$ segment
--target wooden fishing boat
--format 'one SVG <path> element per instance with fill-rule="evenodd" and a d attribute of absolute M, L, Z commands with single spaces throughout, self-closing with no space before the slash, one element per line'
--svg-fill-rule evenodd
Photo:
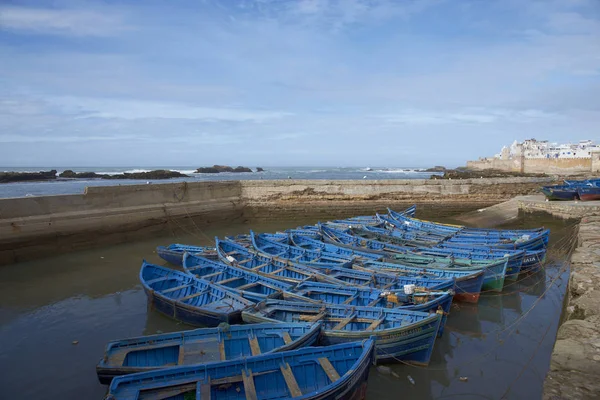
<path fill-rule="evenodd" d="M 373 361 L 375 344 L 373 340 L 368 339 L 360 342 L 345 343 L 327 347 L 311 347 L 241 359 L 189 366 L 170 368 L 162 370 L 134 374 L 115 378 L 110 385 L 106 400 L 176 399 L 253 400 L 266 399 L 273 400 L 295 398 L 310 400 L 360 400 L 365 398 L 369 371 Z"/>
<path fill-rule="evenodd" d="M 263 276 L 294 284 L 307 280 L 313 280 L 341 285 L 345 283 L 320 272 L 313 268 L 281 258 L 257 253 L 235 242 L 216 238 L 217 250 L 221 261 Z M 324 263 L 324 267 L 330 266 L 330 264 Z M 317 264 L 316 262 L 311 264 L 313 266 Z M 348 263 L 348 269 L 352 263 Z"/>
<path fill-rule="evenodd" d="M 500 259 L 478 260 L 463 260 L 446 257 L 438 257 L 418 255 L 414 253 L 406 252 L 403 253 L 395 253 L 388 259 L 392 263 L 383 263 L 375 261 L 367 260 L 360 261 L 362 266 L 368 268 L 372 266 L 380 270 L 399 271 L 408 272 L 413 268 L 421 268 L 425 272 L 430 269 L 456 270 L 472 272 L 484 270 L 484 277 L 483 290 L 501 291 L 504 285 L 508 263 L 510 258 L 508 256 Z M 369 241 L 366 239 L 360 239 L 336 230 L 323 226 L 321 227 L 324 239 L 332 241 L 338 241 L 350 246 L 363 244 Z M 522 263 L 522 253 L 520 260 Z"/>
<path fill-rule="evenodd" d="M 425 274 L 432 274 L 439 276 L 440 271 L 464 272 L 468 274 L 472 273 L 483 272 L 483 282 L 482 286 L 483 290 L 488 291 L 501 292 L 504 284 L 508 259 L 504 258 L 487 265 L 483 268 L 479 267 L 474 267 L 454 266 L 445 264 L 436 268 L 436 264 L 421 268 L 398 263 L 387 263 L 372 261 L 360 262 L 361 268 L 398 272 L 410 272 L 414 268 L 421 271 Z M 457 281 L 457 293 L 459 285 Z"/>
<path fill-rule="evenodd" d="M 417 277 L 409 276 L 403 276 L 392 273 L 360 270 L 333 266 L 322 267 L 312 266 L 311 268 L 317 269 L 323 273 L 344 283 L 350 286 L 365 286 L 390 291 L 403 290 L 405 285 L 412 285 L 423 290 L 446 291 L 455 289 L 455 284 L 454 279 L 437 279 L 430 276 L 421 276 Z"/>
<path fill-rule="evenodd" d="M 397 220 L 403 217 L 410 217 L 415 220 L 430 224 L 437 228 L 445 229 L 451 232 L 457 231 L 458 233 L 466 235 L 496 235 L 502 237 L 509 237 L 541 233 L 545 230 L 544 228 L 524 229 L 504 229 L 482 228 L 473 228 L 461 225 L 444 224 L 439 222 L 434 222 L 418 220 L 412 215 L 407 215 L 406 212 L 398 212 L 388 208 L 388 215 L 392 218 Z"/>
<path fill-rule="evenodd" d="M 442 291 L 455 289 L 455 283 L 453 277 L 439 278 L 428 275 L 401 276 L 397 274 L 351 269 L 351 262 L 342 266 L 337 266 L 313 262 L 308 266 L 295 263 L 275 257 L 251 253 L 250 250 L 233 242 L 217 239 L 217 248 L 223 260 L 230 262 L 239 267 L 266 276 L 292 283 L 299 283 L 307 280 L 330 283 L 337 285 L 365 286 L 388 290 L 402 290 L 405 285 L 414 285 L 422 289 Z"/>
<path fill-rule="evenodd" d="M 361 287 L 339 286 L 316 282 L 304 282 L 299 284 L 290 292 L 284 293 L 284 299 L 291 301 L 307 301 L 311 302 L 359 306 L 393 308 L 434 313 L 439 311 L 442 315 L 440 326 L 438 330 L 438 336 L 442 336 L 443 331 L 450 309 L 454 293 L 453 291 L 428 291 L 421 288 L 407 287 L 412 290 L 393 291 Z M 407 294 L 406 291 L 413 292 Z"/>
<path fill-rule="evenodd" d="M 171 244 L 167 246 L 157 246 L 156 251 L 157 255 L 166 261 L 174 265 L 182 266 L 183 256 L 185 252 L 192 253 L 190 254 L 202 253 L 206 256 L 212 251 L 214 254 L 215 248 L 213 247 L 197 246 L 181 244 Z"/>
<path fill-rule="evenodd" d="M 522 269 L 526 250 L 510 250 L 484 249 L 477 247 L 458 249 L 454 251 L 435 247 L 411 247 L 395 244 L 403 241 L 385 233 L 390 231 L 379 229 L 375 231 L 369 228 L 356 228 L 348 231 L 334 231 L 334 235 L 324 234 L 325 239 L 332 242 L 336 241 L 354 247 L 366 246 L 370 249 L 382 249 L 370 251 L 386 254 L 385 262 L 396 262 L 413 264 L 423 264 L 423 261 L 411 261 L 416 257 L 427 257 L 444 258 L 456 264 L 463 265 L 484 267 L 486 263 L 503 258 L 508 256 L 508 262 L 505 280 L 515 281 Z"/>
<path fill-rule="evenodd" d="M 600 179 L 589 179 L 585 180 L 564 180 L 564 184 L 570 186 L 600 186 Z"/>
<path fill-rule="evenodd" d="M 536 250 L 540 248 L 545 248 L 548 243 L 550 232 L 548 229 L 538 228 L 531 230 L 522 230 L 518 231 L 512 230 L 484 230 L 467 228 L 462 226 L 442 224 L 434 222 L 425 221 L 398 213 L 388 209 L 388 217 L 392 218 L 385 221 L 390 222 L 396 229 L 405 230 L 411 230 L 430 233 L 436 232 L 441 234 L 450 235 L 443 241 L 465 244 L 488 246 L 492 246 L 498 248 L 504 248 L 527 249 Z"/>
<path fill-rule="evenodd" d="M 275 300 L 266 300 L 243 312 L 242 317 L 246 323 L 269 322 L 321 321 L 322 325 L 320 341 L 321 345 L 329 345 L 360 340 L 375 336 L 376 348 L 376 358 L 378 362 L 388 362 L 399 361 L 421 365 L 427 365 L 430 359 L 442 316 L 436 313 L 432 314 L 422 312 L 393 309 L 326 304 L 316 304 Z"/>
<path fill-rule="evenodd" d="M 390 254 L 403 251 L 412 252 L 416 254 L 467 259 L 488 260 L 502 258 L 508 255 L 509 259 L 506 277 L 507 280 L 516 280 L 519 273 L 524 272 L 534 271 L 540 268 L 545 261 L 546 249 L 530 250 L 497 249 L 492 247 L 470 246 L 463 245 L 453 246 L 452 243 L 441 243 L 432 247 L 414 246 L 413 242 L 407 241 L 395 235 L 395 230 L 391 230 L 367 227 L 349 229 L 343 232 L 356 237 L 371 240 L 364 243 L 370 247 L 375 248 L 379 247 L 384 248 L 386 252 Z M 371 243 L 382 242 L 377 245 Z"/>
<path fill-rule="evenodd" d="M 543 194 L 545 195 L 548 200 L 560 200 L 564 201 L 575 200 L 579 200 L 579 195 L 577 190 L 577 186 L 573 186 L 565 185 L 561 186 L 557 185 L 558 186 L 545 186 L 540 189 Z"/>
<path fill-rule="evenodd" d="M 584 186 L 580 187 L 577 187 L 577 192 L 580 199 L 580 200 L 585 201 L 589 201 L 600 200 L 600 187 L 594 186 Z"/>
<path fill-rule="evenodd" d="M 525 234 L 508 238 L 497 236 L 483 235 L 479 236 L 475 235 L 462 235 L 458 232 L 450 235 L 445 238 L 438 243 L 449 243 L 455 246 L 471 246 L 490 247 L 502 249 L 536 250 L 545 248 L 549 240 L 549 230 L 546 229 L 534 234 Z M 431 232 L 436 229 L 434 223 L 429 222 L 403 216 L 399 216 L 397 220 L 381 217 L 392 227 L 401 231 L 408 229 L 416 231 L 424 231 Z"/>
<path fill-rule="evenodd" d="M 223 287 L 178 271 L 147 263 L 144 259 L 140 272 L 140 279 L 146 293 L 150 305 L 161 313 L 190 325 L 212 327 L 216 326 L 223 322 L 233 324 L 240 321 L 241 311 L 254 303 L 228 291 Z"/>
<path fill-rule="evenodd" d="M 320 331 L 320 323 L 301 323 L 279 324 L 266 323 L 247 325 L 225 325 L 214 328 L 207 328 L 131 338 L 109 342 L 106 347 L 104 355 L 96 367 L 97 374 L 101 383 L 108 384 L 114 377 L 118 376 L 170 367 L 238 359 L 256 355 L 291 350 L 316 344 Z"/>
<path fill-rule="evenodd" d="M 267 240 L 260 236 L 255 235 L 251 230 L 250 232 L 250 237 L 253 247 L 266 255 L 284 258 L 297 263 L 310 263 L 317 259 L 318 259 L 320 263 L 328 263 L 334 265 L 341 265 L 346 263 L 352 259 L 352 257 L 340 254 L 324 252 L 320 250 L 305 249 L 289 245 L 279 242 Z"/>
<path fill-rule="evenodd" d="M 282 279 L 287 282 L 298 283 L 307 280 L 315 280 L 332 283 L 338 285 L 345 283 L 341 280 L 323 274 L 336 269 L 326 263 L 311 262 L 308 266 L 296 264 L 289 261 L 263 255 L 256 255 L 249 253 L 249 250 L 236 243 L 216 238 L 217 251 L 224 262 L 233 262 L 237 265 L 251 270 L 257 273 L 277 279 Z M 418 278 L 422 280 L 432 279 L 454 280 L 455 300 L 473 303 L 478 303 L 484 279 L 484 274 L 483 270 L 472 271 L 448 270 L 430 268 L 406 267 L 402 270 L 398 266 L 387 270 L 380 268 L 365 268 L 350 262 L 344 267 L 370 273 L 393 273 L 399 278 Z M 325 273 L 316 273 L 317 268 Z"/>
<path fill-rule="evenodd" d="M 183 261 L 183 267 L 186 272 L 201 279 L 216 283 L 241 296 L 251 301 L 258 302 L 270 298 L 280 298 L 282 291 L 291 290 L 293 285 L 275 279 L 271 279 L 252 272 L 207 259 L 201 256 L 185 253 Z"/>

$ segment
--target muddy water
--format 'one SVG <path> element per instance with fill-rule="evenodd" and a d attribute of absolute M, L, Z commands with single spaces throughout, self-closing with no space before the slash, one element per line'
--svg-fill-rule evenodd
<path fill-rule="evenodd" d="M 180 330 L 189 328 L 146 308 L 146 299 L 138 278 L 141 259 L 162 264 L 154 252 L 156 245 L 175 242 L 208 245 L 211 237 L 247 232 L 251 228 L 257 231 L 273 231 L 316 221 L 308 219 L 301 221 L 290 221 L 238 223 L 159 238 L 63 255 L 38 261 L 0 267 L 0 398 L 14 399 L 53 398 L 102 398 L 107 389 L 96 380 L 95 366 L 107 341 L 120 338 Z M 543 271 L 506 287 L 503 293 L 483 296 L 478 305 L 455 304 L 449 317 L 444 337 L 438 340 L 430 366 L 426 368 L 398 365 L 392 366 L 393 375 L 372 369 L 369 381 L 368 399 L 464 399 L 499 398 L 533 399 L 541 397 L 542 384 L 549 362 L 567 282 L 564 260 L 566 236 L 573 222 L 538 216 L 521 217 L 509 226 L 520 228 L 543 225 L 552 229 L 550 259 Z"/>

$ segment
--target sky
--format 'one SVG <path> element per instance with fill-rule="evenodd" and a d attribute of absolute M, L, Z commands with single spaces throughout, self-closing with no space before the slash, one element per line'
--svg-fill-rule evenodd
<path fill-rule="evenodd" d="M 600 141 L 600 0 L 404 0 L 292 0 L 94 1 L 64 0 L 38 1 L 0 1 L 0 166 L 127 166 L 231 164 L 257 166 L 461 166 L 468 160 L 498 153 L 503 145 L 530 138 L 570 143 L 585 139 Z"/>

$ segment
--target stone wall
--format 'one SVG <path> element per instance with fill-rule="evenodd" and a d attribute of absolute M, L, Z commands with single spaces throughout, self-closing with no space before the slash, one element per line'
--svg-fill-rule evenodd
<path fill-rule="evenodd" d="M 536 173 L 559 174 L 567 175 L 574 174 L 591 173 L 592 169 L 592 162 L 591 158 L 553 159 L 525 159 L 523 170 L 526 173 Z"/>
<path fill-rule="evenodd" d="M 566 311 L 564 316 L 565 322 L 560 326 L 552 355 L 550 369 L 544 384 L 544 400 L 567 399 L 600 399 L 600 328 L 600 216 L 584 217 L 579 225 L 578 244 L 571 258 L 571 270 Z"/>
<path fill-rule="evenodd" d="M 493 158 L 487 158 L 476 161 L 467 161 L 467 169 L 480 170 L 486 170 L 491 169 L 510 172 L 522 172 L 522 167 L 521 163 L 519 159 L 508 160 L 504 160 Z"/>
<path fill-rule="evenodd" d="M 572 175 L 596 172 L 600 172 L 600 153 L 592 155 L 592 158 L 552 159 L 541 158 L 537 159 L 525 158 L 518 158 L 510 160 L 504 160 L 492 158 L 488 158 L 476 161 L 467 161 L 467 168 L 474 170 L 486 170 L 491 169 L 510 172 L 537 173 L 541 173 L 567 175 Z"/>

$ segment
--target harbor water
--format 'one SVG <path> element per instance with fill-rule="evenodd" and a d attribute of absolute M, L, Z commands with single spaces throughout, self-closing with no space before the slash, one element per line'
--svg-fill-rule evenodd
<path fill-rule="evenodd" d="M 161 237 L 71 253 L 36 261 L 0 267 L 0 376 L 1 398 L 12 399 L 55 398 L 68 399 L 77 398 L 102 399 L 107 388 L 99 383 L 94 369 L 108 341 L 128 337 L 191 329 L 148 308 L 145 295 L 138 277 L 142 259 L 164 265 L 154 252 L 157 245 L 176 243 L 210 245 L 213 237 L 246 233 L 251 229 L 260 232 L 271 232 L 317 221 L 308 216 L 303 219 L 271 222 L 247 221 L 190 230 L 173 230 Z M 543 226 L 551 228 L 551 242 L 545 269 L 533 275 L 520 277 L 517 282 L 507 284 L 502 293 L 485 293 L 477 304 L 454 303 L 443 336 L 437 340 L 430 366 L 422 367 L 395 364 L 383 368 L 373 367 L 369 379 L 367 399 L 541 399 L 543 381 L 548 367 L 568 280 L 567 254 L 572 243 L 573 222 L 542 215 L 524 215 L 503 228 L 525 228 Z"/>

